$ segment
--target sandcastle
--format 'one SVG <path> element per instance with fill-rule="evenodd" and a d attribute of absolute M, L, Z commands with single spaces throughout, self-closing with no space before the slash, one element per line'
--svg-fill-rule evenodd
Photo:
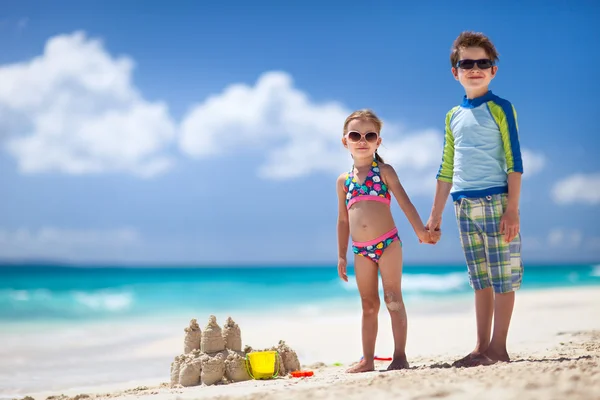
<path fill-rule="evenodd" d="M 171 364 L 171 386 L 188 386 L 222 384 L 245 381 L 251 379 L 246 367 L 246 354 L 255 351 L 249 345 L 242 349 L 241 329 L 229 316 L 222 330 L 218 324 L 215 316 L 211 315 L 203 332 L 196 319 L 192 319 L 189 324 L 184 330 L 185 334 L 182 354 L 176 357 Z M 278 345 L 264 350 L 276 350 L 279 355 L 279 367 L 278 376 L 283 376 L 292 371 L 300 369 L 300 364 L 296 352 L 280 340 Z"/>

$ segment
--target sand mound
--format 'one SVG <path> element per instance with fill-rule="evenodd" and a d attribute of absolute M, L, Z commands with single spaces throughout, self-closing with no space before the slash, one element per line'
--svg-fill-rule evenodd
<path fill-rule="evenodd" d="M 185 387 L 198 385 L 200 382 L 201 365 L 197 362 L 185 364 L 181 367 L 179 380 L 179 384 Z"/>
<path fill-rule="evenodd" d="M 235 351 L 230 351 L 228 356 L 225 362 L 225 378 L 232 382 L 238 382 L 245 381 L 250 379 L 246 366 L 246 361 L 243 353 L 233 352 Z"/>
<path fill-rule="evenodd" d="M 198 385 L 200 382 L 201 370 L 202 366 L 201 359 L 197 355 L 192 353 L 189 357 L 185 357 L 181 360 L 180 365 L 179 384 L 185 387 Z"/>
<path fill-rule="evenodd" d="M 179 384 L 180 366 L 180 357 L 182 356 L 177 356 L 171 364 L 170 382 L 172 386 Z"/>
<path fill-rule="evenodd" d="M 242 348 L 241 331 L 238 325 L 233 321 L 231 317 L 228 317 L 224 326 L 222 334 L 223 338 L 225 342 L 225 347 L 232 350 L 237 351 L 241 351 Z"/>
<path fill-rule="evenodd" d="M 184 347 L 184 353 L 174 358 L 170 371 L 170 387 L 180 386 L 213 385 L 219 383 L 241 382 L 251 379 L 246 366 L 246 354 L 254 351 L 251 346 L 246 346 L 242 352 L 241 330 L 231 317 L 227 318 L 223 330 L 218 326 L 216 316 L 211 315 L 205 328 L 202 332 L 195 318 L 191 320 L 189 326 L 185 328 Z M 279 369 L 278 374 L 281 378 L 291 371 L 300 369 L 300 363 L 296 353 L 281 340 L 278 345 L 266 350 L 277 351 Z"/>
<path fill-rule="evenodd" d="M 300 370 L 301 366 L 296 352 L 292 349 L 281 339 L 276 347 L 273 347 L 269 350 L 274 350 L 278 352 L 280 357 L 280 374 L 284 375 L 293 371 Z"/>
<path fill-rule="evenodd" d="M 202 355 L 200 359 L 202 367 L 201 372 L 201 383 L 207 385 L 212 385 L 218 382 L 222 381 L 225 371 L 225 361 L 223 357 L 222 353 L 218 353 L 214 356 L 210 356 L 206 354 Z"/>
<path fill-rule="evenodd" d="M 184 344 L 184 353 L 189 353 L 193 350 L 200 349 L 201 343 L 201 330 L 199 325 L 196 319 L 192 319 L 189 326 L 184 329 L 185 333 Z"/>
<path fill-rule="evenodd" d="M 222 335 L 222 331 L 218 324 L 215 316 L 211 315 L 202 335 L 201 342 L 201 351 L 204 353 L 214 353 L 225 350 L 225 342 Z"/>

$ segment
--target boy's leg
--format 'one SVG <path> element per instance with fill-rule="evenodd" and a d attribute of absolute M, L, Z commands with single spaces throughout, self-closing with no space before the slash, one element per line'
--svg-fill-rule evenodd
<path fill-rule="evenodd" d="M 394 351 L 392 363 L 388 366 L 387 370 L 394 370 L 408 368 L 409 366 L 406 356 L 405 350 L 407 338 L 407 317 L 402 295 L 401 290 L 402 266 L 402 247 L 399 240 L 394 240 L 385 250 L 379 261 L 379 266 L 381 273 L 384 292 L 384 299 L 391 318 L 392 328 L 394 340 Z"/>
<path fill-rule="evenodd" d="M 504 235 L 499 233 L 500 220 L 506 207 L 507 195 L 495 195 L 489 202 L 489 209 L 490 221 L 488 237 L 488 243 L 490 263 L 490 268 L 495 295 L 494 314 L 494 327 L 492 339 L 486 355 L 495 361 L 510 361 L 506 344 L 515 301 L 515 291 L 520 288 L 523 271 L 521 256 L 521 238 L 520 234 L 508 244 L 504 240 Z"/>
<path fill-rule="evenodd" d="M 356 280 L 362 303 L 362 337 L 363 359 L 358 363 L 346 371 L 352 373 L 365 372 L 374 370 L 374 356 L 375 346 L 378 329 L 378 315 L 380 304 L 378 285 L 378 265 L 369 259 L 360 255 L 355 255 L 355 265 L 354 265 Z"/>
<path fill-rule="evenodd" d="M 495 295 L 494 314 L 494 326 L 492 339 L 485 355 L 491 359 L 491 360 L 509 362 L 510 360 L 507 350 L 506 343 L 515 300 L 515 292 L 512 291 L 507 293 L 498 293 Z"/>
<path fill-rule="evenodd" d="M 470 285 L 475 291 L 475 302 L 477 329 L 477 342 L 473 351 L 462 359 L 455 361 L 453 365 L 459 367 L 465 367 L 483 365 L 488 365 L 494 363 L 484 354 L 490 342 L 491 327 L 494 309 L 493 292 L 489 278 L 485 237 L 482 229 L 485 224 L 485 215 L 484 204 L 481 199 L 464 199 L 454 204 L 461 242 L 467 265 Z"/>
<path fill-rule="evenodd" d="M 477 337 L 476 346 L 470 355 L 477 356 L 484 354 L 488 348 L 490 342 L 490 338 L 492 330 L 492 321 L 494 314 L 494 293 L 492 287 L 487 287 L 483 289 L 475 290 L 475 311 L 476 315 Z"/>

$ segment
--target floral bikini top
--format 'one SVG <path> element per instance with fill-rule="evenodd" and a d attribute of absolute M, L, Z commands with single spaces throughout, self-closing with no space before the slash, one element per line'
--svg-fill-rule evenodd
<path fill-rule="evenodd" d="M 359 201 L 378 201 L 389 205 L 391 201 L 391 196 L 386 185 L 382 181 L 378 164 L 378 162 L 374 160 L 365 180 L 362 185 L 358 183 L 354 174 L 354 167 L 346 176 L 346 180 L 344 184 L 344 189 L 346 193 L 346 205 L 348 210 L 355 203 Z"/>

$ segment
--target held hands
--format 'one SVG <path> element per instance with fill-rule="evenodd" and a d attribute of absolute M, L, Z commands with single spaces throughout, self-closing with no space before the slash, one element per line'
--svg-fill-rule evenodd
<path fill-rule="evenodd" d="M 505 235 L 505 242 L 509 243 L 518 235 L 520 226 L 518 210 L 507 209 L 504 213 L 501 219 L 500 224 L 500 233 Z"/>
<path fill-rule="evenodd" d="M 416 232 L 420 243 L 435 244 L 436 240 L 435 242 L 430 232 L 424 226 L 422 229 Z"/>
<path fill-rule="evenodd" d="M 347 260 L 344 258 L 339 258 L 338 261 L 338 274 L 341 279 L 346 282 L 348 282 L 347 271 Z"/>
<path fill-rule="evenodd" d="M 441 238 L 441 218 L 432 216 L 431 215 L 424 229 L 428 232 L 430 240 L 423 242 L 430 244 L 436 244 Z"/>
<path fill-rule="evenodd" d="M 438 228 L 437 230 L 429 231 L 429 233 L 433 243 L 431 244 L 436 244 L 441 238 L 441 230 Z"/>

